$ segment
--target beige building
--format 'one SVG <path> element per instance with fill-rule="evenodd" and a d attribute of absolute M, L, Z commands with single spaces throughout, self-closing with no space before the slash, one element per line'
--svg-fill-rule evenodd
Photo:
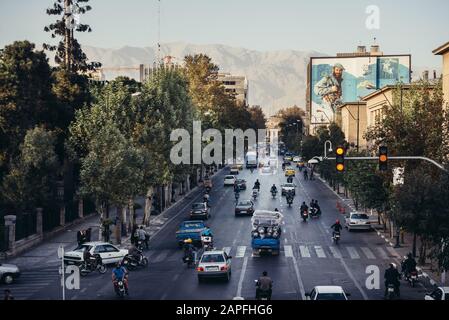
<path fill-rule="evenodd" d="M 367 145 L 366 140 L 362 137 L 366 131 L 367 127 L 367 121 L 366 102 L 353 102 L 349 103 L 346 103 L 340 106 L 337 118 L 337 122 L 340 127 L 345 135 L 345 137 L 348 142 L 356 147 L 359 145 L 359 150 L 365 149 Z"/>
<path fill-rule="evenodd" d="M 248 105 L 248 87 L 249 87 L 247 78 L 244 76 L 236 76 L 229 73 L 218 73 L 218 81 L 222 82 L 225 88 L 226 92 L 230 93 L 235 95 L 237 101 L 244 103 L 244 105 Z"/>
<path fill-rule="evenodd" d="M 274 116 L 272 116 L 267 119 L 266 125 L 267 131 L 267 139 L 269 142 L 278 140 L 279 138 L 280 124 L 282 120 L 281 118 Z"/>
<path fill-rule="evenodd" d="M 441 55 L 443 58 L 443 75 L 442 73 L 443 81 L 443 87 L 444 97 L 446 104 L 449 104 L 449 42 L 447 42 L 447 43 L 434 50 L 433 53 L 436 55 Z"/>

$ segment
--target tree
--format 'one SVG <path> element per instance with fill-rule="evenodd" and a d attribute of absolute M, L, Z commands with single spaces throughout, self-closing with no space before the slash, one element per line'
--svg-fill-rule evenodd
<path fill-rule="evenodd" d="M 266 122 L 267 120 L 265 115 L 261 107 L 259 106 L 253 106 L 249 108 L 249 112 L 251 116 L 252 126 L 253 129 L 265 129 L 266 127 Z"/>
<path fill-rule="evenodd" d="M 44 50 L 55 51 L 55 62 L 64 69 L 70 72 L 76 72 L 80 71 L 85 72 L 100 67 L 100 63 L 95 62 L 87 63 L 88 59 L 74 35 L 74 32 L 91 32 L 92 30 L 89 25 L 79 23 L 78 19 L 80 15 L 84 14 L 91 10 L 91 6 L 83 4 L 90 2 L 87 0 L 56 0 L 51 8 L 46 9 L 48 15 L 58 16 L 55 22 L 45 27 L 44 31 L 51 33 L 51 38 L 62 37 L 62 39 L 57 45 L 43 44 Z"/>
<path fill-rule="evenodd" d="M 11 163 L 11 169 L 2 182 L 1 192 L 9 204 L 19 212 L 26 210 L 33 210 L 37 207 L 43 207 L 50 204 L 54 199 L 56 181 L 59 175 L 59 171 L 60 165 L 55 150 L 56 138 L 54 133 L 41 127 L 36 127 L 27 131 L 23 142 L 20 146 L 20 155 Z"/>
<path fill-rule="evenodd" d="M 299 153 L 301 149 L 301 143 L 303 135 L 303 132 L 305 112 L 301 109 L 295 105 L 295 106 L 283 109 L 278 112 L 276 116 L 282 119 L 279 124 L 280 128 L 280 138 L 285 144 L 288 149 L 295 153 Z"/>

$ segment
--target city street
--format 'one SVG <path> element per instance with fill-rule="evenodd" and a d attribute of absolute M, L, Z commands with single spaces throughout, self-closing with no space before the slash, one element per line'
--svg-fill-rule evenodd
<path fill-rule="evenodd" d="M 149 257 L 149 267 L 130 272 L 129 281 L 130 299 L 173 300 L 230 300 L 236 297 L 252 300 L 255 295 L 255 281 L 265 270 L 274 281 L 272 299 L 300 300 L 317 285 L 338 285 L 351 294 L 350 300 L 374 300 L 383 299 L 383 273 L 390 262 L 400 263 L 400 258 L 395 251 L 373 231 L 342 231 L 341 242 L 337 245 L 332 243 L 330 226 L 338 219 L 343 223 L 343 216 L 336 211 L 337 196 L 321 180 L 305 181 L 297 169 L 294 182 L 297 186 L 293 205 L 290 209 L 279 192 L 274 200 L 270 193 L 270 187 L 275 183 L 279 191 L 286 179 L 280 167 L 275 173 L 269 174 L 243 169 L 237 177 L 247 179 L 247 190 L 241 192 L 240 199 L 250 199 L 252 186 L 257 178 L 261 183 L 260 197 L 255 201 L 255 209 L 273 210 L 277 207 L 284 215 L 281 252 L 279 256 L 253 256 L 251 248 L 251 217 L 234 217 L 235 202 L 233 188 L 223 186 L 223 178 L 228 172 L 227 168 L 214 177 L 214 186 L 211 193 L 211 218 L 206 222 L 213 232 L 215 247 L 222 248 L 232 256 L 232 277 L 228 283 L 222 280 L 211 280 L 199 283 L 194 269 L 186 267 L 182 260 L 182 250 L 178 248 L 175 238 L 175 233 L 180 222 L 188 218 L 191 203 L 201 200 L 203 193 L 199 193 L 178 209 L 177 215 L 167 222 L 152 238 L 149 250 L 144 253 Z M 8 286 L 17 299 L 61 299 L 61 289 L 59 285 L 58 264 L 55 249 L 55 257 L 51 263 L 38 261 L 32 267 L 22 268 L 22 275 L 16 282 Z M 66 290 L 66 299 L 116 299 L 111 282 L 111 265 L 105 275 L 93 273 L 81 278 L 81 290 Z M 422 300 L 425 294 L 432 286 L 425 280 L 421 280 L 414 289 L 407 283 L 401 280 L 401 298 Z M 308 204 L 312 198 L 319 201 L 323 214 L 320 219 L 309 219 L 306 223 L 299 219 L 299 207 L 303 200 Z M 365 283 L 368 276 L 365 269 L 369 266 L 378 266 L 380 270 L 380 290 L 368 290 Z M 2 284 L 1 289 L 7 287 Z"/>

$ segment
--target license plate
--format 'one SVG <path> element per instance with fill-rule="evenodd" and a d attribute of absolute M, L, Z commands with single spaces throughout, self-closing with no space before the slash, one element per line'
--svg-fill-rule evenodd
<path fill-rule="evenodd" d="M 217 271 L 220 269 L 217 267 L 207 267 L 207 271 Z"/>
<path fill-rule="evenodd" d="M 245 214 L 248 212 L 246 211 L 240 211 L 240 213 Z"/>
<path fill-rule="evenodd" d="M 388 292 L 394 292 L 394 288 L 388 288 Z"/>

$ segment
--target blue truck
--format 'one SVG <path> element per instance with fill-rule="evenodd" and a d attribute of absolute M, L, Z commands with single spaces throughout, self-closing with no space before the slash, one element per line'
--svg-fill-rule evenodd
<path fill-rule="evenodd" d="M 197 220 L 192 220 L 188 221 L 185 221 L 181 223 L 177 232 L 176 233 L 176 239 L 180 248 L 186 239 L 192 239 L 195 244 L 201 243 L 201 236 L 208 228 L 203 221 Z"/>
<path fill-rule="evenodd" d="M 281 242 L 282 228 L 281 228 L 283 216 L 280 212 L 261 210 L 256 210 L 252 218 L 252 229 L 251 233 L 252 239 L 251 244 L 254 255 L 259 255 L 262 253 L 270 253 L 273 255 L 279 255 Z"/>

